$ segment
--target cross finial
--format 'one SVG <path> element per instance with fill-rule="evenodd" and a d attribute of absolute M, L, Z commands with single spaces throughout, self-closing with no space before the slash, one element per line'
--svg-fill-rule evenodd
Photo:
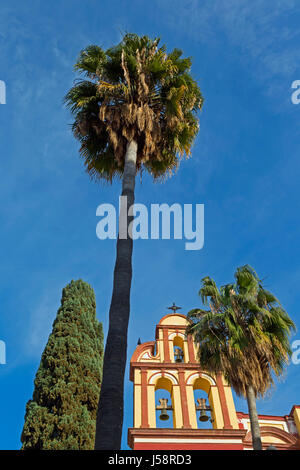
<path fill-rule="evenodd" d="M 173 305 L 170 307 L 166 307 L 171 310 L 172 310 L 175 314 L 177 310 L 181 309 L 181 307 L 176 306 L 174 302 L 173 301 Z"/>

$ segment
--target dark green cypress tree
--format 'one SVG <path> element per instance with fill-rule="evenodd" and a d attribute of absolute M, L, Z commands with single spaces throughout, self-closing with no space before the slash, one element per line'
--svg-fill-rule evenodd
<path fill-rule="evenodd" d="M 24 428 L 21 437 L 22 449 L 44 449 L 53 450 L 84 449 L 94 449 L 96 417 L 102 374 L 103 350 L 103 336 L 102 325 L 96 318 L 96 307 L 94 291 L 87 283 L 79 280 L 70 282 L 63 290 L 61 304 L 46 346 L 42 355 L 41 362 L 34 381 L 35 386 L 32 399 L 27 403 Z"/>

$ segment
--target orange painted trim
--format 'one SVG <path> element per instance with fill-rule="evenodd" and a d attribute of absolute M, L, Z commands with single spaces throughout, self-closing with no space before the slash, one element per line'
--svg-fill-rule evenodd
<path fill-rule="evenodd" d="M 272 415 L 265 415 L 259 414 L 258 417 L 259 419 L 268 420 L 284 421 L 284 422 L 286 421 L 286 417 L 282 416 Z M 249 416 L 249 414 L 242 412 L 237 412 L 237 417 L 241 419 L 243 418 L 246 419 L 250 419 Z"/>
<path fill-rule="evenodd" d="M 292 434 L 288 433 L 281 429 L 271 426 L 261 426 L 260 429 L 261 437 L 265 437 L 272 436 L 284 442 L 282 443 L 278 443 L 274 444 L 278 449 L 287 450 L 300 450 L 300 444 L 299 439 Z M 245 437 L 244 442 L 245 447 L 252 447 L 252 436 L 251 431 L 248 431 Z M 264 444 L 263 442 L 263 447 L 267 447 L 269 445 L 266 441 Z"/>
<path fill-rule="evenodd" d="M 135 445 L 140 444 L 145 445 L 150 449 L 155 449 L 159 445 L 161 449 L 168 449 L 167 445 L 175 446 L 174 449 L 183 450 L 185 445 L 190 446 L 195 449 L 207 448 L 211 444 L 191 443 L 184 444 L 182 443 L 176 443 L 176 439 L 182 438 L 195 439 L 215 439 L 239 439 L 243 442 L 247 432 L 246 430 L 234 429 L 182 429 L 150 428 L 146 429 L 138 428 L 128 428 L 128 445 L 132 448 L 136 448 Z M 139 443 L 135 443 L 135 438 L 165 438 L 174 439 L 174 443 L 164 443 L 160 444 L 157 442 Z M 212 443 L 211 445 L 216 446 L 216 448 L 222 448 L 223 445 L 232 445 L 236 450 L 240 445 L 243 449 L 243 444 L 217 444 Z"/>
<path fill-rule="evenodd" d="M 165 329 L 163 331 L 163 338 L 164 356 L 164 362 L 170 362 L 170 355 L 169 346 L 168 331 L 169 330 Z"/>
<path fill-rule="evenodd" d="M 134 368 L 160 369 L 164 369 L 166 370 L 170 368 L 173 369 L 183 369 L 188 371 L 191 370 L 199 373 L 204 372 L 200 367 L 200 365 L 196 363 L 197 364 L 187 363 L 165 362 L 160 363 L 158 362 L 144 361 L 146 362 L 137 362 L 131 363 L 131 367 Z"/>
<path fill-rule="evenodd" d="M 182 413 L 183 421 L 183 428 L 191 428 L 189 413 L 188 408 L 187 397 L 186 388 L 185 377 L 185 373 L 182 369 L 178 371 L 179 377 L 180 394 L 181 398 Z"/>
<path fill-rule="evenodd" d="M 155 341 L 152 341 L 143 343 L 142 344 L 137 346 L 131 358 L 130 362 L 137 362 L 138 360 L 138 358 L 144 351 L 149 349 L 150 347 L 151 355 L 154 357 L 153 355 L 155 346 Z"/>
<path fill-rule="evenodd" d="M 299 409 L 300 407 L 300 405 L 294 405 L 291 410 L 289 416 L 292 417 L 293 417 L 293 412 L 294 414 L 295 409 Z"/>
<path fill-rule="evenodd" d="M 156 326 L 155 335 L 155 339 L 157 340 L 159 336 L 159 330 L 177 330 L 181 332 L 182 333 L 184 333 L 186 329 L 186 326 L 182 325 L 158 325 Z"/>
<path fill-rule="evenodd" d="M 191 373 L 200 373 L 201 376 L 202 369 L 200 369 L 200 365 L 189 363 L 164 362 L 161 363 L 148 361 L 146 362 L 135 362 L 130 364 L 130 380 L 134 382 L 134 371 L 136 368 L 140 370 L 144 369 L 149 370 L 153 369 L 156 370 L 158 369 L 163 372 L 164 371 L 168 372 L 168 369 L 176 370 L 178 371 L 182 369 L 188 372 L 189 370 L 194 371 Z"/>
<path fill-rule="evenodd" d="M 233 427 L 231 424 L 229 414 L 229 410 L 228 410 L 224 387 L 221 376 L 217 375 L 216 379 L 216 383 L 218 388 L 220 399 L 222 412 L 223 416 L 224 426 L 225 429 L 232 429 Z"/>
<path fill-rule="evenodd" d="M 243 451 L 243 444 L 203 444 L 195 443 L 197 444 L 190 443 L 184 444 L 186 443 L 178 443 L 177 444 L 175 440 L 174 443 L 163 443 L 161 444 L 156 442 L 151 444 L 152 443 L 141 443 L 139 442 L 134 444 L 133 450 L 171 450 L 180 451 L 195 450 L 193 451 L 200 450 L 209 450 L 214 451 L 221 450 L 225 451 L 226 450 L 238 450 Z"/>
<path fill-rule="evenodd" d="M 137 346 L 131 358 L 130 363 L 130 380 L 132 381 L 134 380 L 133 375 L 133 369 L 132 365 L 135 364 L 139 364 L 138 359 L 141 354 L 145 351 L 150 349 L 151 354 L 154 358 L 155 342 L 156 341 L 149 341 L 151 342 L 146 342 L 142 344 Z"/>
<path fill-rule="evenodd" d="M 194 351 L 193 342 L 191 335 L 188 335 L 187 338 L 188 350 L 189 358 L 189 362 L 191 363 L 195 363 L 196 361 L 195 355 Z"/>
<path fill-rule="evenodd" d="M 212 449 L 216 450 L 227 449 L 248 449 L 252 448 L 252 441 L 251 432 L 244 429 L 210 429 L 206 430 L 192 429 L 157 429 L 128 428 L 128 446 L 134 449 L 145 449 L 154 450 L 158 449 L 165 450 L 176 450 L 192 449 L 196 450 L 205 449 L 207 450 Z M 261 435 L 266 437 L 271 436 L 281 440 L 284 442 L 275 444 L 278 450 L 300 450 L 300 443 L 298 438 L 280 429 L 269 426 L 265 426 L 261 428 Z M 225 440 L 239 439 L 243 442 L 237 444 L 227 443 L 209 443 L 193 442 L 193 439 L 202 439 L 208 438 L 212 440 L 221 438 Z M 173 442 L 165 443 L 151 442 L 151 438 L 165 438 L 172 439 Z M 176 439 L 187 438 L 192 441 L 188 443 L 179 443 Z M 148 438 L 150 442 L 135 442 L 136 438 Z M 263 442 L 263 451 L 271 444 L 267 442 Z"/>
<path fill-rule="evenodd" d="M 147 371 L 145 370 L 141 370 L 141 405 L 142 415 L 141 424 L 142 428 L 149 428 L 148 411 L 148 404 L 147 383 Z"/>

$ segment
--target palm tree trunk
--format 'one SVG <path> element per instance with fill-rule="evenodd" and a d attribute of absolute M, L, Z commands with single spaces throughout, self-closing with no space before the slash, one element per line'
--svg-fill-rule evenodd
<path fill-rule="evenodd" d="M 128 236 L 121 238 L 121 221 L 120 219 L 116 259 L 114 274 L 114 283 L 109 315 L 109 326 L 104 357 L 103 376 L 97 415 L 95 450 L 120 450 L 121 444 L 123 417 L 123 407 L 124 379 L 126 363 L 127 345 L 127 333 L 130 310 L 130 294 L 132 274 L 132 259 L 133 239 Z M 122 187 L 122 196 L 127 196 L 127 206 L 121 206 L 121 213 L 128 212 L 129 207 L 134 204 L 134 196 L 137 150 L 137 144 L 134 140 L 127 144 Z M 127 233 L 129 224 L 134 217 L 129 217 L 125 227 Z"/>
<path fill-rule="evenodd" d="M 262 450 L 262 443 L 260 433 L 259 423 L 258 418 L 256 406 L 256 399 L 255 394 L 253 389 L 250 385 L 246 391 L 246 395 L 247 399 L 249 414 L 251 426 L 252 439 L 253 447 L 254 450 Z"/>

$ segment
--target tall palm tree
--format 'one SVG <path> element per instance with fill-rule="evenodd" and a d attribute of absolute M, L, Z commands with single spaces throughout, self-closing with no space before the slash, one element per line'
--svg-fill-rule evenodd
<path fill-rule="evenodd" d="M 296 327 L 275 296 L 264 288 L 255 271 L 248 264 L 237 269 L 235 276 L 235 283 L 225 285 L 218 289 L 214 280 L 209 277 L 203 278 L 199 294 L 204 305 L 209 305 L 209 310 L 199 309 L 193 309 L 187 314 L 191 323 L 187 328 L 187 334 L 192 334 L 199 347 L 198 352 L 199 361 L 202 368 L 215 374 L 222 373 L 238 395 L 246 397 L 248 405 L 254 450 L 262 450 L 262 445 L 256 407 L 256 398 L 264 395 L 273 383 L 273 375 L 280 376 L 289 360 L 291 353 L 289 338 L 291 333 Z"/>
<path fill-rule="evenodd" d="M 176 170 L 182 157 L 190 155 L 192 144 L 199 128 L 197 114 L 203 103 L 202 96 L 197 84 L 190 74 L 191 58 L 182 58 L 182 51 L 175 49 L 170 53 L 166 52 L 165 46 L 159 47 L 159 39 L 152 40 L 146 36 L 140 37 L 134 34 L 126 34 L 118 45 L 105 51 L 95 45 L 89 46 L 80 53 L 75 69 L 83 75 L 84 79 L 77 81 L 67 94 L 65 100 L 74 117 L 73 130 L 75 136 L 81 143 L 80 151 L 87 171 L 92 178 L 112 181 L 114 177 L 122 178 L 122 195 L 128 198 L 122 198 L 121 214 L 125 215 L 125 223 L 120 222 L 112 297 L 109 316 L 109 327 L 104 358 L 103 378 L 97 420 L 95 449 L 120 449 L 123 418 L 123 389 L 126 360 L 127 336 L 130 308 L 130 293 L 132 273 L 132 240 L 128 231 L 132 217 L 126 217 L 128 210 L 134 203 L 135 178 L 137 173 L 145 169 L 156 179 L 162 179 Z"/>

